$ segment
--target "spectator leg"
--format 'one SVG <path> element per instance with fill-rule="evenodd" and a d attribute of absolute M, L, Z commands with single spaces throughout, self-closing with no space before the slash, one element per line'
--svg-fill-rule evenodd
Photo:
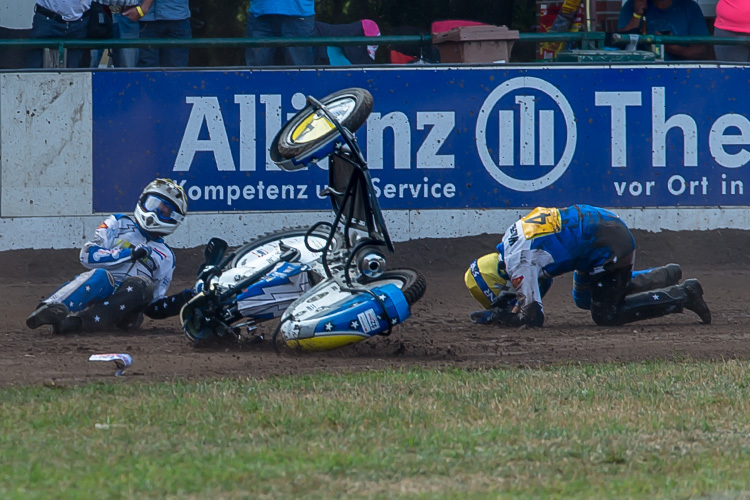
<path fill-rule="evenodd" d="M 256 18 L 248 14 L 246 29 L 246 38 L 263 38 L 276 37 L 280 35 L 276 28 L 274 20 L 277 16 L 261 16 Z M 249 66 L 269 66 L 273 65 L 274 55 L 277 50 L 273 47 L 248 47 L 245 51 L 246 64 Z"/>
<path fill-rule="evenodd" d="M 286 37 L 315 37 L 315 16 L 301 17 L 294 17 L 288 16 L 281 23 L 281 36 Z M 303 66 L 314 65 L 314 58 L 312 46 L 296 46 L 294 47 L 284 47 L 284 54 L 286 65 Z"/>
<path fill-rule="evenodd" d="M 35 13 L 32 22 L 32 28 L 29 37 L 33 39 L 55 38 L 64 39 L 82 39 L 87 37 L 88 25 L 88 18 L 86 17 L 80 20 L 66 23 L 50 19 L 38 13 Z M 27 55 L 27 62 L 26 66 L 30 68 L 39 68 L 43 67 L 43 49 L 30 49 Z M 82 57 L 84 53 L 84 49 L 67 50 L 67 68 L 80 68 Z"/>
<path fill-rule="evenodd" d="M 83 19 L 68 23 L 67 24 L 64 38 L 69 39 L 82 39 L 87 38 L 88 32 L 88 17 L 84 17 Z M 88 49 L 67 49 L 67 68 L 73 68 L 90 67 L 90 62 L 87 57 L 86 64 L 82 67 L 82 62 L 84 58 L 84 54 Z"/>
<path fill-rule="evenodd" d="M 160 67 L 187 67 L 189 64 L 189 48 L 185 47 L 178 47 L 176 48 L 163 48 L 159 51 Z M 192 38 L 192 33 L 189 18 L 184 20 L 164 21 L 164 29 L 161 37 L 173 39 L 188 39 Z"/>
<path fill-rule="evenodd" d="M 715 45 L 714 48 L 717 61 L 724 62 L 750 62 L 750 46 L 746 45 Z M 749 34 L 724 30 L 719 28 L 714 28 L 714 36 L 731 37 L 747 36 Z"/>
<path fill-rule="evenodd" d="M 159 49 L 151 47 L 141 47 L 139 50 L 138 67 L 159 67 L 160 63 L 159 58 Z M 140 38 L 162 38 L 161 33 L 161 25 L 164 21 L 147 21 L 149 22 L 140 21 Z"/>
<path fill-rule="evenodd" d="M 90 68 L 94 69 L 99 67 L 104 54 L 108 49 L 90 49 Z"/>
<path fill-rule="evenodd" d="M 113 58 L 114 50 L 110 49 L 90 49 L 90 68 L 94 69 L 100 67 L 102 59 L 105 53 L 109 51 L 110 58 Z M 113 33 L 112 38 L 115 39 L 119 38 L 119 33 L 117 24 L 113 24 Z M 111 59 L 110 60 L 107 65 L 111 67 L 112 63 Z"/>
<path fill-rule="evenodd" d="M 120 39 L 139 39 L 140 33 L 140 22 L 134 21 L 120 14 L 114 16 L 115 31 L 116 30 Z M 139 48 L 121 48 L 113 50 L 113 62 L 115 67 L 122 68 L 131 68 L 137 65 L 139 54 Z"/>
<path fill-rule="evenodd" d="M 35 13 L 33 17 L 32 28 L 28 38 L 34 39 L 53 38 L 64 38 L 64 25 L 41 14 Z M 43 68 L 43 53 L 44 49 L 28 49 L 25 67 L 31 68 Z"/>

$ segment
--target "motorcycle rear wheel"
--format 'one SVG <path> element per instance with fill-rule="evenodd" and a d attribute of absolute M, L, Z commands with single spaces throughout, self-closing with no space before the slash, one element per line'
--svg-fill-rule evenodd
<path fill-rule="evenodd" d="M 421 273 L 414 269 L 408 268 L 400 268 L 385 271 L 380 277 L 364 280 L 364 283 L 369 285 L 381 282 L 399 282 L 397 284 L 404 295 L 408 305 L 411 306 L 422 298 L 426 290 L 426 279 Z"/>

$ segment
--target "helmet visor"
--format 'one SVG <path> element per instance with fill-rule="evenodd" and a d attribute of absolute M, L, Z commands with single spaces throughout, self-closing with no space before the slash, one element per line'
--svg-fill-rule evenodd
<path fill-rule="evenodd" d="M 184 217 L 170 201 L 154 194 L 148 194 L 143 200 L 141 204 L 144 211 L 154 213 L 161 222 L 172 223 L 176 224 L 182 221 Z"/>

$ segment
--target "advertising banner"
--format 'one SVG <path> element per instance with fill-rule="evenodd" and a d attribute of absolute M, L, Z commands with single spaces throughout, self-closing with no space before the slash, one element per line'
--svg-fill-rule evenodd
<path fill-rule="evenodd" d="M 345 68 L 199 71 L 96 71 L 93 76 L 94 211 L 101 212 L 130 211 L 141 188 L 157 175 L 180 181 L 190 196 L 190 211 L 296 211 L 329 209 L 330 204 L 322 192 L 327 183 L 326 161 L 295 172 L 283 172 L 267 156 L 271 141 L 284 122 L 305 106 L 307 94 L 319 98 L 346 87 L 366 87 L 374 97 L 373 112 L 356 134 L 370 169 L 382 209 L 475 209 L 559 206 L 581 203 L 612 207 L 738 206 L 749 202 L 743 187 L 750 182 L 750 127 L 746 69 L 739 67 L 651 66 L 512 67 L 508 66 L 464 67 Z"/>

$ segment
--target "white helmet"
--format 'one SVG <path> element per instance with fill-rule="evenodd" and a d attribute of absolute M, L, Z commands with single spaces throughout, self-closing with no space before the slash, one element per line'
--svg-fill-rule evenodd
<path fill-rule="evenodd" d="M 142 229 L 155 235 L 161 236 L 171 234 L 184 219 L 187 212 L 187 198 L 183 188 L 172 180 L 159 178 L 149 183 L 141 193 L 134 213 L 136 221 Z"/>

